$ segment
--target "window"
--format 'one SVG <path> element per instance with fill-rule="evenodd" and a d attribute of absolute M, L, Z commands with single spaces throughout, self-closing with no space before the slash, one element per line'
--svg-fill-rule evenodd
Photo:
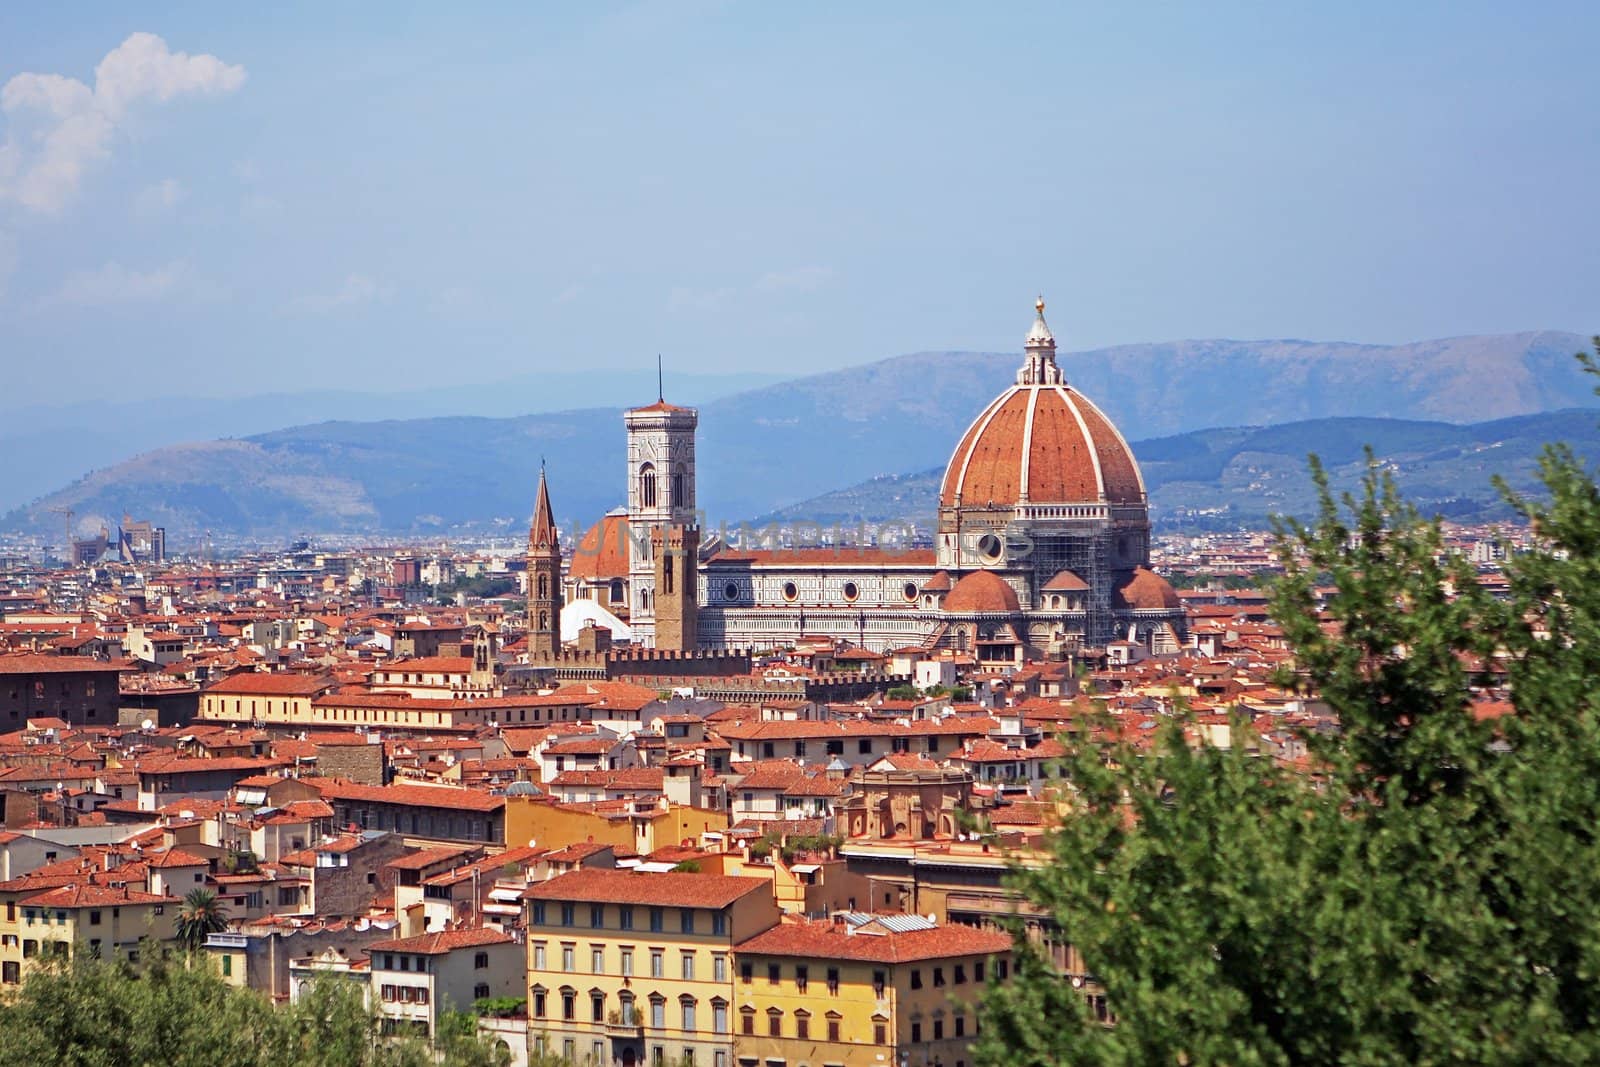
<path fill-rule="evenodd" d="M 795 982 L 797 992 L 803 993 L 806 992 L 808 984 L 808 967 L 804 965 L 798 965 L 795 970 Z"/>
<path fill-rule="evenodd" d="M 718 954 L 713 957 L 713 980 L 719 983 L 727 982 L 727 960 L 725 956 Z"/>
<path fill-rule="evenodd" d="M 639 487 L 640 507 L 655 508 L 657 499 L 657 483 L 655 469 L 652 464 L 646 463 L 639 469 Z"/>
<path fill-rule="evenodd" d="M 489 968 L 489 954 L 483 950 L 475 954 L 474 961 L 474 969 L 480 970 Z"/>
<path fill-rule="evenodd" d="M 696 1018 L 696 1002 L 691 999 L 683 999 L 681 1003 L 682 1029 L 686 1031 L 693 1031 L 697 1029 Z"/>
<path fill-rule="evenodd" d="M 650 910 L 650 921 L 649 928 L 651 932 L 661 932 L 664 928 L 664 910 L 659 907 L 652 907 Z"/>
<path fill-rule="evenodd" d="M 840 1041 L 840 1020 L 837 1016 L 830 1015 L 827 1021 L 827 1041 L 836 1043 Z"/>
<path fill-rule="evenodd" d="M 561 991 L 562 1007 L 562 1019 L 568 1021 L 573 1021 L 575 1018 L 575 991 L 569 989 L 565 989 Z"/>
<path fill-rule="evenodd" d="M 89 914 L 90 925 L 101 925 L 102 921 L 102 913 L 98 910 L 92 910 Z"/>
<path fill-rule="evenodd" d="M 681 932 L 686 934 L 694 932 L 695 928 L 694 913 L 694 909 L 683 908 L 680 913 Z"/>
<path fill-rule="evenodd" d="M 859 588 L 856 583 L 847 581 L 843 585 L 842 590 L 844 599 L 848 602 L 853 602 L 859 598 Z"/>
<path fill-rule="evenodd" d="M 782 1037 L 782 1013 L 777 1009 L 768 1009 L 768 1034 L 772 1037 Z"/>
<path fill-rule="evenodd" d="M 755 1016 L 754 1009 L 749 1007 L 741 1008 L 741 1033 L 747 1036 L 753 1036 L 755 1033 Z"/>
<path fill-rule="evenodd" d="M 571 945 L 562 945 L 562 971 L 571 973 L 575 968 L 575 946 Z"/>
<path fill-rule="evenodd" d="M 231 954 L 224 954 L 221 958 L 221 972 L 224 977 L 232 977 L 232 968 L 233 958 Z"/>
<path fill-rule="evenodd" d="M 839 969 L 831 966 L 827 971 L 827 986 L 828 992 L 832 995 L 837 995 L 839 990 Z"/>
<path fill-rule="evenodd" d="M 651 997 L 651 1027 L 658 1029 L 665 1029 L 665 999 L 660 997 Z"/>
<path fill-rule="evenodd" d="M 591 993 L 591 1017 L 593 1022 L 601 1022 L 605 1021 L 605 997 L 603 993 Z"/>
<path fill-rule="evenodd" d="M 713 1032 L 720 1034 L 728 1033 L 728 1019 L 726 1002 L 718 1000 L 712 1002 L 712 1010 Z"/>
<path fill-rule="evenodd" d="M 474 999 L 487 999 L 490 995 L 491 990 L 489 984 L 485 983 L 477 983 L 474 988 Z"/>
<path fill-rule="evenodd" d="M 660 1045 L 656 1045 L 652 1047 L 652 1067 L 665 1067 L 664 1047 Z"/>
<path fill-rule="evenodd" d="M 794 746 L 795 750 L 794 754 L 796 758 L 802 758 L 806 756 L 806 743 L 803 741 L 796 741 Z"/>
<path fill-rule="evenodd" d="M 775 748 L 773 742 L 767 741 L 769 742 L 763 742 L 763 758 L 773 758 L 775 755 Z"/>
<path fill-rule="evenodd" d="M 570 1038 L 563 1041 L 563 1055 L 565 1062 L 570 1063 L 575 1062 L 576 1046 L 576 1040 Z"/>
<path fill-rule="evenodd" d="M 937 966 L 932 969 L 933 983 L 934 987 L 942 987 L 946 984 L 945 981 L 944 971 L 942 967 Z"/>
<path fill-rule="evenodd" d="M 953 971 L 953 983 L 958 985 L 966 982 L 965 964 L 955 964 Z"/>
<path fill-rule="evenodd" d="M 767 969 L 767 977 L 769 985 L 778 985 L 781 981 L 781 965 L 777 963 L 769 963 Z"/>
<path fill-rule="evenodd" d="M 726 935 L 727 931 L 727 918 L 724 912 L 718 911 L 714 911 L 711 916 L 712 934 L 720 936 Z"/>
<path fill-rule="evenodd" d="M 590 908 L 590 928 L 599 929 L 604 927 L 604 905 L 594 904 Z"/>
<path fill-rule="evenodd" d="M 930 736 L 926 738 L 926 752 L 931 755 L 936 754 L 938 749 L 938 740 L 937 736 Z"/>
<path fill-rule="evenodd" d="M 546 921 L 545 906 L 544 902 L 534 902 L 532 905 L 532 914 L 531 923 L 535 925 L 544 925 Z"/>
<path fill-rule="evenodd" d="M 619 928 L 623 930 L 629 930 L 633 929 L 633 908 L 627 906 L 619 908 L 618 914 Z"/>
<path fill-rule="evenodd" d="M 982 983 L 985 979 L 985 964 L 983 960 L 974 961 L 973 968 L 973 981 Z"/>
<path fill-rule="evenodd" d="M 630 977 L 633 975 L 633 951 L 631 947 L 625 947 L 620 950 L 620 972 L 623 977 Z"/>
<path fill-rule="evenodd" d="M 604 973 L 604 950 L 602 946 L 592 946 L 591 951 L 591 973 L 598 975 Z"/>
<path fill-rule="evenodd" d="M 637 1020 L 634 997 L 629 993 L 619 993 L 620 1021 L 625 1026 L 637 1026 Z"/>
<path fill-rule="evenodd" d="M 740 966 L 740 975 L 742 984 L 750 984 L 753 979 L 753 963 L 749 961 L 741 961 Z"/>
<path fill-rule="evenodd" d="M 863 738 L 858 740 L 858 754 L 870 755 L 873 751 L 871 738 Z"/>
<path fill-rule="evenodd" d="M 695 958 L 693 952 L 683 952 L 681 955 L 681 976 L 684 981 L 693 981 L 695 977 Z"/>
<path fill-rule="evenodd" d="M 663 950 L 655 948 L 651 948 L 651 978 L 664 978 L 664 955 Z"/>
<path fill-rule="evenodd" d="M 923 987 L 922 976 L 920 969 L 912 969 L 910 973 L 910 987 L 913 989 L 920 989 Z"/>
<path fill-rule="evenodd" d="M 546 969 L 546 945 L 542 941 L 534 944 L 534 967 L 537 971 Z"/>
<path fill-rule="evenodd" d="M 396 998 L 396 987 L 391 984 L 385 984 L 381 986 L 381 999 L 385 1002 L 394 1002 Z"/>
<path fill-rule="evenodd" d="M 920 1022 L 911 1022 L 911 1041 L 914 1043 L 920 1043 L 922 1040 L 922 1026 Z"/>
<path fill-rule="evenodd" d="M 965 1036 L 965 1016 L 959 1013 L 954 1015 L 953 1019 L 954 1027 L 954 1034 L 957 1038 Z"/>
<path fill-rule="evenodd" d="M 568 902 L 561 904 L 561 925 L 567 927 L 575 925 L 575 904 Z"/>
<path fill-rule="evenodd" d="M 933 1021 L 933 1040 L 942 1040 L 944 1036 L 944 1026 L 943 1019 L 936 1017 Z"/>
<path fill-rule="evenodd" d="M 886 973 L 880 969 L 873 972 L 873 985 L 875 997 L 883 997 L 886 983 Z"/>
<path fill-rule="evenodd" d="M 535 989 L 533 995 L 533 1015 L 537 1018 L 544 1018 L 547 1008 L 547 994 L 545 990 L 541 989 Z"/>
<path fill-rule="evenodd" d="M 797 1011 L 795 1014 L 795 1035 L 798 1040 L 809 1040 L 809 1015 L 803 1011 Z"/>
<path fill-rule="evenodd" d="M 1008 961 L 1002 958 L 997 961 L 997 978 L 1004 981 L 1008 975 Z"/>

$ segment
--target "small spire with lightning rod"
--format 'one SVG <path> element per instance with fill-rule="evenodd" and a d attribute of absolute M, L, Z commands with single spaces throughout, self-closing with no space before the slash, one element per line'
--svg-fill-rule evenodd
<path fill-rule="evenodd" d="M 658 402 L 664 402 L 664 390 L 662 366 L 662 357 L 658 352 Z"/>

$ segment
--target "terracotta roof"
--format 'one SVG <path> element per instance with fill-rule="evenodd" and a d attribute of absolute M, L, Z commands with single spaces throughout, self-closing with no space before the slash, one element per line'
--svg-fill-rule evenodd
<path fill-rule="evenodd" d="M 60 908 L 111 906 L 123 904 L 156 904 L 177 903 L 176 898 L 132 890 L 124 886 L 105 886 L 81 884 L 75 884 L 56 888 L 22 900 L 23 905 Z"/>
<path fill-rule="evenodd" d="M 961 614 L 1018 614 L 1021 610 L 1019 599 L 1012 587 L 997 575 L 990 571 L 979 570 L 963 576 L 942 602 L 942 608 L 946 613 Z"/>
<path fill-rule="evenodd" d="M 313 696 L 332 686 L 334 682 L 331 676 L 279 673 L 245 672 L 227 677 L 208 687 L 205 692 L 211 693 L 278 696 Z"/>
<path fill-rule="evenodd" d="M 1007 508 L 1024 501 L 1031 504 L 1143 503 L 1144 488 L 1130 450 L 1109 420 L 1083 395 L 1067 385 L 1017 385 L 1000 394 L 973 422 L 953 453 L 941 487 L 941 506 L 984 507 L 990 505 Z"/>
<path fill-rule="evenodd" d="M 394 660 L 377 669 L 377 673 L 471 673 L 473 662 L 471 657 L 460 656 L 458 657 L 422 657 L 407 659 Z"/>
<path fill-rule="evenodd" d="M 396 784 L 385 786 L 367 786 L 339 779 L 305 778 L 305 782 L 317 788 L 326 799 L 390 804 L 414 807 L 458 809 L 489 813 L 503 809 L 506 799 L 480 790 L 442 786 L 420 786 Z"/>
<path fill-rule="evenodd" d="M 1010 934 L 958 924 L 941 925 L 933 929 L 894 932 L 850 932 L 842 922 L 783 922 L 735 946 L 737 953 L 821 959 L 843 959 L 892 964 L 945 958 L 1009 953 L 1013 947 Z"/>
<path fill-rule="evenodd" d="M 434 932 L 401 939 L 374 942 L 367 946 L 367 952 L 395 952 L 425 955 L 443 954 L 454 950 L 500 944 L 513 943 L 513 937 L 495 928 L 484 927 L 472 929 Z"/>
<path fill-rule="evenodd" d="M 1057 574 L 1047 583 L 1043 587 L 1044 592 L 1064 592 L 1085 591 L 1089 589 L 1089 584 L 1071 570 L 1063 570 Z"/>
<path fill-rule="evenodd" d="M 524 892 L 523 899 L 712 908 L 725 907 L 753 892 L 770 890 L 771 883 L 769 879 L 683 872 L 639 873 L 623 870 L 585 869 L 571 872 L 531 887 Z"/>
<path fill-rule="evenodd" d="M 626 578 L 629 574 L 628 544 L 629 528 L 627 514 L 608 514 L 586 532 L 579 541 L 569 567 L 569 576 L 575 580 L 608 581 L 614 578 Z"/>
<path fill-rule="evenodd" d="M 134 670 L 128 663 L 110 663 L 79 656 L 58 656 L 28 653 L 0 655 L 0 674 L 69 673 L 100 672 L 120 672 Z"/>
<path fill-rule="evenodd" d="M 1165 579 L 1144 567 L 1136 567 L 1128 580 L 1117 589 L 1117 596 L 1122 606 L 1135 610 L 1182 610 L 1183 605 L 1175 590 Z"/>

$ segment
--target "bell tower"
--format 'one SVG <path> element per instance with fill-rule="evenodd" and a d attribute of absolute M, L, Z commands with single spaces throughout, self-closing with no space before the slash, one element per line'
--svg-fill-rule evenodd
<path fill-rule="evenodd" d="M 695 409 L 673 405 L 658 397 L 657 403 L 626 411 L 628 480 L 629 561 L 631 600 L 629 622 L 636 642 L 646 647 L 685 650 L 697 648 L 698 568 L 699 531 L 695 487 L 695 435 L 698 419 Z"/>
<path fill-rule="evenodd" d="M 561 581 L 561 557 L 558 532 L 549 498 L 544 469 L 542 463 L 534 515 L 529 535 L 527 553 L 528 599 L 527 645 L 530 656 L 550 656 L 560 650 L 560 615 L 562 604 Z"/>

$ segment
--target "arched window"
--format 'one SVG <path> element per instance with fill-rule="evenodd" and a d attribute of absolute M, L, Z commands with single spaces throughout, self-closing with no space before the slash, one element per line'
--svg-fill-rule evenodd
<path fill-rule="evenodd" d="M 621 579 L 612 579 L 610 583 L 609 596 L 610 601 L 614 604 L 622 602 L 624 598 L 624 594 L 623 583 Z"/>
<path fill-rule="evenodd" d="M 639 473 L 639 486 L 640 506 L 646 508 L 654 508 L 657 503 L 657 490 L 656 473 L 653 464 L 646 463 L 641 466 Z"/>
<path fill-rule="evenodd" d="M 539 631 L 545 631 L 549 629 L 549 613 L 545 611 L 539 612 L 538 627 Z"/>
<path fill-rule="evenodd" d="M 662 574 L 663 580 L 662 594 L 670 596 L 674 594 L 675 571 L 670 553 L 665 561 Z"/>
<path fill-rule="evenodd" d="M 537 579 L 537 597 L 540 599 L 546 599 L 549 595 L 549 580 L 548 575 L 541 573 Z"/>
<path fill-rule="evenodd" d="M 672 508 L 680 508 L 688 506 L 686 474 L 683 465 L 678 465 L 673 472 L 671 478 L 670 500 Z"/>

